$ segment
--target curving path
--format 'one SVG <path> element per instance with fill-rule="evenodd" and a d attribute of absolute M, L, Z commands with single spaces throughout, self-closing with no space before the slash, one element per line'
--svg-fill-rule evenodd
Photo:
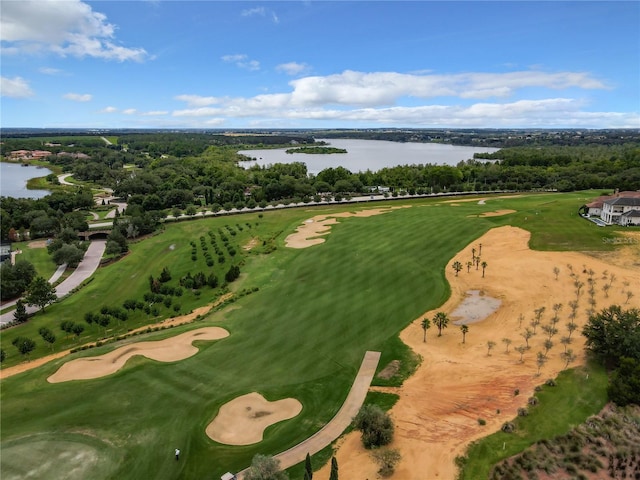
<path fill-rule="evenodd" d="M 304 461 L 307 454 L 313 455 L 324 448 L 339 437 L 351 423 L 353 419 L 357 414 L 363 403 L 376 370 L 381 354 L 380 352 L 367 351 L 365 355 L 347 398 L 338 412 L 323 428 L 310 437 L 299 444 L 275 456 L 280 462 L 281 469 L 285 469 Z M 237 474 L 238 479 L 243 480 L 248 468 Z"/>
<path fill-rule="evenodd" d="M 67 295 L 74 289 L 78 287 L 81 283 L 92 275 L 98 267 L 106 247 L 106 240 L 96 240 L 91 242 L 82 260 L 73 273 L 56 287 L 56 294 L 59 299 Z M 0 324 L 8 323 L 14 320 L 14 310 L 0 315 Z M 26 307 L 27 313 L 33 313 L 37 311 L 38 307 Z"/>

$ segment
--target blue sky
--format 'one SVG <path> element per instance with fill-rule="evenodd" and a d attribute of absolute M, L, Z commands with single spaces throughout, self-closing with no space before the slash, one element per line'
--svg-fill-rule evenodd
<path fill-rule="evenodd" d="M 164 128 L 361 128 L 402 127 L 423 128 L 640 128 L 640 2 L 568 2 L 354 1 L 245 2 L 201 1 L 84 1 L 2 0 L 0 12 L 1 72 L 1 127 Z"/>

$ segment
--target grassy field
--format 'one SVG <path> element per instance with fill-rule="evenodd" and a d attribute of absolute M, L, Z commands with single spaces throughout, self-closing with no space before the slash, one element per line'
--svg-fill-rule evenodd
<path fill-rule="evenodd" d="M 483 205 L 470 201 L 453 205 L 432 200 L 404 202 L 411 207 L 368 218 L 342 218 L 322 245 L 302 250 L 284 248 L 284 237 L 303 221 L 315 214 L 368 207 L 352 205 L 319 209 L 296 209 L 168 224 L 162 233 L 133 245 L 129 256 L 99 271 L 80 292 L 33 318 L 28 324 L 2 333 L 2 348 L 9 353 L 6 366 L 20 361 L 10 342 L 18 334 L 38 339 L 37 328 L 47 324 L 61 336 L 57 325 L 66 318 L 80 323 L 85 313 L 106 304 L 119 305 L 128 298 L 140 298 L 148 288 L 148 277 L 168 266 L 174 278 L 206 268 L 199 238 L 228 224 L 235 227 L 234 244 L 240 247 L 257 238 L 257 249 L 212 267 L 219 277 L 232 261 L 241 263 L 242 277 L 230 287 L 234 290 L 260 288 L 256 292 L 241 298 L 231 307 L 194 324 L 134 338 L 138 341 L 164 338 L 197 326 L 219 325 L 230 331 L 228 339 L 200 343 L 200 353 L 188 359 L 165 364 L 137 357 L 129 361 L 123 370 L 102 379 L 48 385 L 46 380 L 67 358 L 1 381 L 2 478 L 41 478 L 126 479 L 219 478 L 222 473 L 245 468 L 255 453 L 275 454 L 308 437 L 333 416 L 344 400 L 366 349 L 383 351 L 380 369 L 393 359 L 407 360 L 407 351 L 401 347 L 396 335 L 412 320 L 443 303 L 450 293 L 443 274 L 454 254 L 492 227 L 509 224 L 532 230 L 532 244 L 539 248 L 598 250 L 614 248 L 601 240 L 604 231 L 575 214 L 587 195 L 583 194 L 550 194 L 494 199 Z M 305 406 L 299 417 L 268 428 L 264 442 L 244 447 L 223 446 L 207 438 L 203 430 L 223 403 L 254 390 L 271 400 L 294 396 Z M 199 297 L 188 291 L 179 299 L 182 312 L 214 300 L 222 291 L 205 289 Z M 116 327 L 115 333 L 156 320 L 141 314 Z M 75 451 L 78 458 L 86 458 L 75 477 L 69 475 L 69 455 Z M 478 213 L 508 208 L 518 213 L 499 217 L 477 218 Z M 77 355 L 97 355 L 121 345 L 116 342 Z M 89 341 L 102 333 L 92 326 L 79 341 Z M 55 349 L 67 348 L 74 340 L 56 342 Z M 183 451 L 180 463 L 173 459 L 173 448 Z M 197 260 L 191 260 L 191 240 L 196 244 Z M 48 353 L 41 342 L 34 356 Z"/>

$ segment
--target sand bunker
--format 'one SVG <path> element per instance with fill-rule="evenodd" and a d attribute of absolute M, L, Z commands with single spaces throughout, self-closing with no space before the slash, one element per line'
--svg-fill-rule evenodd
<path fill-rule="evenodd" d="M 462 455 L 470 442 L 497 431 L 504 422 L 516 416 L 518 407 L 525 407 L 528 398 L 533 395 L 535 386 L 556 375 L 564 368 L 560 338 L 566 336 L 570 301 L 575 298 L 575 289 L 568 265 L 587 286 L 587 270 L 595 270 L 597 311 L 615 303 L 627 308 L 640 308 L 640 295 L 636 295 L 625 305 L 627 289 L 640 283 L 640 244 L 627 245 L 616 254 L 608 252 L 597 257 L 575 252 L 545 252 L 528 250 L 529 232 L 513 227 L 502 227 L 491 230 L 451 259 L 464 263 L 472 257 L 472 250 L 482 243 L 482 257 L 488 264 L 484 279 L 480 270 L 463 271 L 457 276 L 448 265 L 446 273 L 452 292 L 450 299 L 437 310 L 426 312 L 401 333 L 401 339 L 424 358 L 416 373 L 399 388 L 376 388 L 401 396 L 391 412 L 397 430 L 391 447 L 399 449 L 402 459 L 391 479 L 408 480 L 454 480 L 457 470 L 454 460 L 457 455 Z M 489 297 L 501 300 L 501 306 L 481 322 L 470 324 L 464 345 L 459 327 L 450 325 L 439 338 L 434 327 L 427 332 L 427 342 L 423 343 L 422 317 L 432 318 L 437 311 L 445 311 L 452 317 L 469 290 L 481 290 Z M 342 437 L 336 454 L 341 476 L 353 480 L 376 479 L 378 467 L 361 444 L 359 432 L 354 432 Z M 536 355 L 547 337 L 541 331 L 529 341 L 531 348 L 524 354 L 523 363 L 514 348 L 525 343 L 521 334 L 532 319 L 536 308 L 546 307 L 542 325 L 548 324 L 556 303 L 563 303 L 558 326 L 559 334 L 553 337 L 554 347 L 548 352 L 548 361 L 537 377 Z M 585 322 L 589 296 L 585 292 L 580 299 L 576 321 L 578 325 L 570 346 L 578 358 L 569 367 L 584 364 L 584 340 L 580 333 Z M 609 279 L 615 273 L 615 280 L 607 296 L 603 290 L 605 270 Z M 328 463 L 316 476 L 328 479 L 330 468 Z M 488 340 L 497 343 L 489 356 L 487 349 Z M 557 281 L 553 272 L 554 267 L 561 269 Z M 508 352 L 504 337 L 512 341 Z M 478 425 L 479 418 L 487 421 L 485 426 Z M 520 313 L 526 316 L 520 327 Z M 521 395 L 513 396 L 517 387 Z"/>
<path fill-rule="evenodd" d="M 220 443 L 231 445 L 250 445 L 262 441 L 264 430 L 271 425 L 297 416 L 302 410 L 302 405 L 298 400 L 291 398 L 270 402 L 261 395 L 255 392 L 237 398 L 227 403 L 221 407 L 217 416 L 206 428 L 206 434 L 213 440 Z"/>
<path fill-rule="evenodd" d="M 62 365 L 59 370 L 47 379 L 51 384 L 73 380 L 83 380 L 99 378 L 114 373 L 124 366 L 131 357 L 141 355 L 153 360 L 164 362 L 171 362 L 185 359 L 194 355 L 198 352 L 198 348 L 192 345 L 193 341 L 206 340 L 215 340 L 227 337 L 229 333 L 224 329 L 217 327 L 206 327 L 187 332 L 164 340 L 132 343 L 101 356 L 80 358 L 68 362 Z"/>
<path fill-rule="evenodd" d="M 457 308 L 451 312 L 449 316 L 455 321 L 451 322 L 455 325 L 466 325 L 481 321 L 488 317 L 493 313 L 498 310 L 501 304 L 501 300 L 484 295 L 478 290 L 471 290 L 467 292 L 467 296 Z"/>
<path fill-rule="evenodd" d="M 398 207 L 380 208 L 363 210 L 356 212 L 348 212 L 315 216 L 305 221 L 302 225 L 297 228 L 295 232 L 286 237 L 285 242 L 287 247 L 300 249 L 323 243 L 325 239 L 321 237 L 330 233 L 331 225 L 339 223 L 336 218 L 357 217 L 368 217 L 383 214 L 399 208 L 410 208 L 410 206 L 400 206 Z"/>
<path fill-rule="evenodd" d="M 469 215 L 472 217 L 479 217 L 483 218 L 490 217 L 501 216 L 513 213 L 517 212 L 515 211 L 517 210 L 505 209 L 501 209 L 503 210 L 498 210 L 490 212 L 484 212 L 480 214 L 476 215 Z"/>

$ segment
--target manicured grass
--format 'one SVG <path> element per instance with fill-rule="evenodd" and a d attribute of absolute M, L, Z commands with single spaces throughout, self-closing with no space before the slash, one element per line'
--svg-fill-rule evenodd
<path fill-rule="evenodd" d="M 38 276 L 42 276 L 48 280 L 54 273 L 57 267 L 50 256 L 46 247 L 38 248 L 29 247 L 30 241 L 26 241 L 22 242 L 17 242 L 12 244 L 12 250 L 19 250 L 22 252 L 16 256 L 16 260 L 20 260 L 22 259 L 31 262 L 36 270 Z"/>
<path fill-rule="evenodd" d="M 601 365 L 590 364 L 586 367 L 573 369 L 561 372 L 557 379 L 557 387 L 542 386 L 542 391 L 535 393 L 540 402 L 537 406 L 529 407 L 529 416 L 514 418 L 516 429 L 514 433 L 505 433 L 501 431 L 473 443 L 468 450 L 465 465 L 458 477 L 462 480 L 488 479 L 492 467 L 500 461 L 521 452 L 537 441 L 544 439 L 551 439 L 568 431 L 575 426 L 584 422 L 588 417 L 597 413 L 603 408 L 607 400 L 606 390 L 608 381 L 605 369 Z"/>
<path fill-rule="evenodd" d="M 359 210 L 370 206 L 352 205 L 314 209 L 296 209 L 168 224 L 162 233 L 132 246 L 129 256 L 97 272 L 93 281 L 71 298 L 52 306 L 25 325 L 2 333 L 2 347 L 11 354 L 7 361 L 18 361 L 10 339 L 19 333 L 37 339 L 37 327 L 45 324 L 54 328 L 64 319 L 82 322 L 83 314 L 105 305 L 120 305 L 127 298 L 140 298 L 148 288 L 148 275 L 158 276 L 165 265 L 175 279 L 187 273 L 206 269 L 199 238 L 226 225 L 251 223 L 233 238 L 240 246 L 257 237 L 259 246 L 243 256 L 240 279 L 230 286 L 235 290 L 259 287 L 258 291 L 238 300 L 232 309 L 225 309 L 192 326 L 175 328 L 143 337 L 147 339 L 163 338 L 196 326 L 219 325 L 229 330 L 231 335 L 223 340 L 200 343 L 200 353 L 188 359 L 166 364 L 137 357 L 129 361 L 124 369 L 106 378 L 50 385 L 44 380 L 68 358 L 2 381 L 2 444 L 45 432 L 53 438 L 75 432 L 118 446 L 121 452 L 111 468 L 92 469 L 85 479 L 188 478 L 218 478 L 222 473 L 246 468 L 255 453 L 276 454 L 313 434 L 336 413 L 348 392 L 366 349 L 382 351 L 381 369 L 393 359 L 401 360 L 410 371 L 412 358 L 397 339 L 397 334 L 419 315 L 442 304 L 450 294 L 443 274 L 454 254 L 494 225 L 533 223 L 518 214 L 478 219 L 475 214 L 500 208 L 531 211 L 547 200 L 547 195 L 490 200 L 485 206 L 471 201 L 456 207 L 433 200 L 412 201 L 409 207 L 373 217 L 340 219 L 321 246 L 300 250 L 284 248 L 284 238 L 307 218 L 330 211 Z M 242 447 L 221 445 L 208 439 L 203 432 L 223 403 L 255 390 L 271 400 L 295 396 L 305 407 L 297 418 L 269 427 L 262 443 Z M 205 289 L 199 298 L 189 292 L 179 298 L 184 311 L 214 300 L 219 292 Z M 549 195 L 567 209 L 574 208 L 578 196 Z M 562 243 L 568 237 L 560 225 L 549 229 L 551 240 Z M 118 328 L 125 329 L 154 320 L 149 318 L 132 318 Z M 98 354 L 117 347 L 112 343 L 74 356 Z M 175 447 L 182 449 L 185 461 L 175 462 L 172 454 Z M 197 244 L 197 261 L 191 261 L 191 240 Z M 57 478 L 62 473 L 53 467 L 44 478 Z M 585 220 L 568 216 L 570 226 Z M 219 276 L 223 270 L 216 264 L 213 268 Z M 86 334 L 97 336 L 93 326 Z M 45 354 L 44 345 L 36 353 Z"/>

